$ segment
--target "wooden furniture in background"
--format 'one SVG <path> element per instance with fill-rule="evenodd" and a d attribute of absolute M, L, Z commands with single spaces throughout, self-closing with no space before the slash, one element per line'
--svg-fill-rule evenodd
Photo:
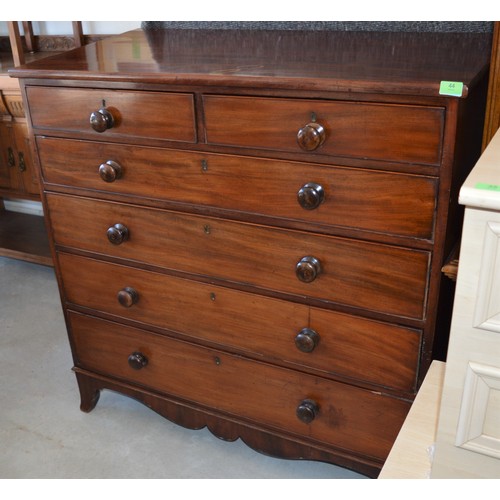
<path fill-rule="evenodd" d="M 483 142 L 483 150 L 486 148 L 500 126 L 500 21 L 495 21 L 494 26 L 491 60 L 488 95 Z"/>
<path fill-rule="evenodd" d="M 488 89 L 485 120 L 482 147 L 482 151 L 486 148 L 500 126 L 500 22 L 496 21 L 494 24 L 490 65 L 489 84 Z M 454 281 L 456 281 L 458 272 L 460 245 L 458 242 L 455 248 L 450 255 L 442 269 L 444 274 Z"/>
<path fill-rule="evenodd" d="M 466 206 L 456 295 L 439 417 L 436 442 L 436 451 L 431 474 L 432 478 L 471 478 L 500 479 L 500 307 L 498 299 L 500 292 L 500 264 L 498 258 L 500 234 L 500 132 L 497 132 L 461 189 L 460 202 Z"/>
<path fill-rule="evenodd" d="M 207 426 L 215 435 L 231 441 L 240 437 L 253 448 L 275 456 L 329 461 L 375 477 L 383 465 L 435 353 L 446 342 L 453 290 L 440 268 L 458 240 L 462 221 L 457 199 L 459 187 L 480 154 L 487 84 L 489 37 L 476 34 L 154 30 L 130 32 L 52 59 L 38 61 L 12 72 L 21 82 L 38 156 L 43 193 L 83 411 L 93 410 L 102 389 L 111 389 L 133 397 L 168 418 L 192 429 Z M 463 86 L 456 96 L 440 82 L 451 80 Z"/>
<path fill-rule="evenodd" d="M 39 37 L 34 35 L 31 22 L 22 21 L 24 36 L 20 35 L 19 21 L 8 21 L 9 39 L 0 41 L 0 230 L 0 255 L 19 259 L 46 265 L 53 265 L 43 217 L 27 213 L 6 210 L 3 198 L 8 199 L 40 201 L 40 190 L 36 168 L 33 163 L 32 152 L 22 97 L 18 81 L 14 78 L 9 78 L 8 69 L 79 46 L 84 43 L 81 22 L 73 22 L 73 36 L 62 37 L 54 36 Z"/>

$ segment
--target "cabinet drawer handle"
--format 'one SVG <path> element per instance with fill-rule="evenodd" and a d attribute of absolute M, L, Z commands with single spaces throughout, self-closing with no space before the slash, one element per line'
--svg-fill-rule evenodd
<path fill-rule="evenodd" d="M 99 166 L 99 174 L 102 180 L 109 183 L 113 182 L 116 180 L 121 178 L 123 169 L 119 163 L 109 160 Z"/>
<path fill-rule="evenodd" d="M 322 270 L 321 264 L 319 260 L 312 256 L 305 256 L 297 263 L 296 268 L 296 275 L 300 281 L 307 283 L 313 282 L 319 275 Z"/>
<path fill-rule="evenodd" d="M 124 307 L 128 308 L 137 303 L 139 299 L 139 294 L 134 288 L 130 287 L 126 287 L 118 292 L 117 297 L 119 303 Z"/>
<path fill-rule="evenodd" d="M 118 245 L 128 240 L 129 238 L 129 231 L 127 227 L 121 224 L 116 224 L 108 228 L 107 233 L 107 237 L 110 242 L 115 245 Z"/>
<path fill-rule="evenodd" d="M 134 352 L 128 356 L 128 362 L 129 366 L 135 370 L 139 370 L 147 366 L 148 362 L 148 360 L 145 355 L 140 352 Z"/>
<path fill-rule="evenodd" d="M 91 113 L 90 116 L 90 123 L 92 128 L 97 132 L 102 133 L 109 129 L 113 127 L 114 123 L 114 119 L 112 114 L 107 109 L 103 107 L 98 110 Z"/>
<path fill-rule="evenodd" d="M 311 210 L 316 209 L 319 205 L 323 203 L 325 195 L 324 194 L 324 190 L 322 186 L 313 182 L 304 184 L 301 188 L 297 193 L 297 197 L 298 201 L 302 208 L 307 210 Z"/>
<path fill-rule="evenodd" d="M 10 147 L 9 146 L 7 151 L 8 153 L 8 166 L 11 167 L 15 167 L 16 163 L 14 152 L 12 148 Z"/>
<path fill-rule="evenodd" d="M 299 405 L 296 410 L 296 414 L 299 420 L 305 423 L 311 423 L 316 417 L 319 410 L 319 405 L 315 401 L 310 399 L 307 399 L 302 401 Z"/>
<path fill-rule="evenodd" d="M 320 338 L 319 334 L 315 330 L 308 328 L 304 328 L 295 336 L 295 345 L 301 352 L 308 353 L 312 352 L 317 346 L 319 342 Z"/>
<path fill-rule="evenodd" d="M 25 161 L 23 152 L 19 152 L 18 154 L 19 160 L 19 167 L 18 167 L 20 172 L 25 172 L 26 170 L 26 163 Z"/>
<path fill-rule="evenodd" d="M 312 122 L 299 129 L 297 136 L 297 140 L 299 145 L 303 150 L 308 151 L 313 151 L 317 149 L 324 143 L 326 136 L 325 130 L 323 126 L 316 122 Z"/>

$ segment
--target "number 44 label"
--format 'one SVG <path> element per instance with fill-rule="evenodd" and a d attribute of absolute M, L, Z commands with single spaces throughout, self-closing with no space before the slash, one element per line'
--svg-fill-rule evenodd
<path fill-rule="evenodd" d="M 458 97 L 462 97 L 463 87 L 463 82 L 442 81 L 440 82 L 439 95 L 446 95 Z"/>

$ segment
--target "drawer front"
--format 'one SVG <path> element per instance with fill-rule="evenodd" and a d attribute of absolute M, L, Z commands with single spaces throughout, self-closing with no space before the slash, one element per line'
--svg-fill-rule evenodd
<path fill-rule="evenodd" d="M 191 94 L 129 91 L 116 91 L 105 89 L 81 89 L 28 87 L 26 91 L 28 96 L 33 127 L 94 135 L 96 139 L 103 140 L 111 138 L 150 138 L 191 143 L 196 141 L 196 133 L 193 96 Z M 104 107 L 102 102 L 114 118 L 114 125 L 109 129 L 101 133 L 93 130 L 90 124 L 90 114 Z"/>
<path fill-rule="evenodd" d="M 194 338 L 208 341 L 270 359 L 278 359 L 305 367 L 345 376 L 407 391 L 414 391 L 421 335 L 417 331 L 315 308 L 311 310 L 308 306 L 170 276 L 61 253 L 57 256 L 63 280 L 65 297 L 68 303 L 104 312 L 115 316 L 182 333 Z"/>
<path fill-rule="evenodd" d="M 282 99 L 205 95 L 204 102 L 207 143 L 214 144 L 295 152 L 303 151 L 297 141 L 298 131 L 314 121 L 324 128 L 324 142 L 314 152 L 329 155 L 390 161 L 439 165 L 441 157 L 444 122 L 444 108 L 405 105 L 293 99 Z"/>
<path fill-rule="evenodd" d="M 254 214 L 258 213 L 282 219 L 292 219 L 309 223 L 325 224 L 427 239 L 433 236 L 437 182 L 434 178 L 349 168 L 318 166 L 300 163 L 221 155 L 200 154 L 178 151 L 38 137 L 37 142 L 44 180 L 49 183 L 100 190 L 115 193 L 148 197 L 221 208 Z M 100 175 L 100 168 L 105 180 Z"/>
<path fill-rule="evenodd" d="M 54 194 L 47 194 L 48 211 L 56 244 L 159 266 L 166 268 L 292 294 L 351 305 L 387 313 L 419 318 L 423 317 L 429 262 L 429 252 L 419 251 L 347 239 L 317 235 L 299 231 L 291 231 L 160 210 L 148 209 L 127 205 Z M 120 244 L 116 244 L 119 235 L 127 233 L 128 238 Z M 115 244 L 109 242 L 107 234 L 111 232 Z"/>
<path fill-rule="evenodd" d="M 70 313 L 70 325 L 76 365 L 80 367 L 127 381 L 212 408 L 224 413 L 292 434 L 382 459 L 386 457 L 409 409 L 409 403 L 379 394 L 294 371 L 252 361 L 136 329 L 89 317 Z M 312 400 L 319 406 L 315 417 L 309 424 L 297 419 L 296 411 L 305 400 Z M 132 353 L 140 353 L 148 362 L 142 369 L 132 369 L 127 360 Z"/>

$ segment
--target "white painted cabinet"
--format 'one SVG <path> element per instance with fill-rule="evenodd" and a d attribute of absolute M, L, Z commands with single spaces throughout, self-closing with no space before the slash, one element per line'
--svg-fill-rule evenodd
<path fill-rule="evenodd" d="M 500 478 L 500 133 L 498 131 L 462 188 L 460 194 L 460 203 L 466 206 L 454 308 L 434 456 L 431 473 L 431 478 Z"/>

